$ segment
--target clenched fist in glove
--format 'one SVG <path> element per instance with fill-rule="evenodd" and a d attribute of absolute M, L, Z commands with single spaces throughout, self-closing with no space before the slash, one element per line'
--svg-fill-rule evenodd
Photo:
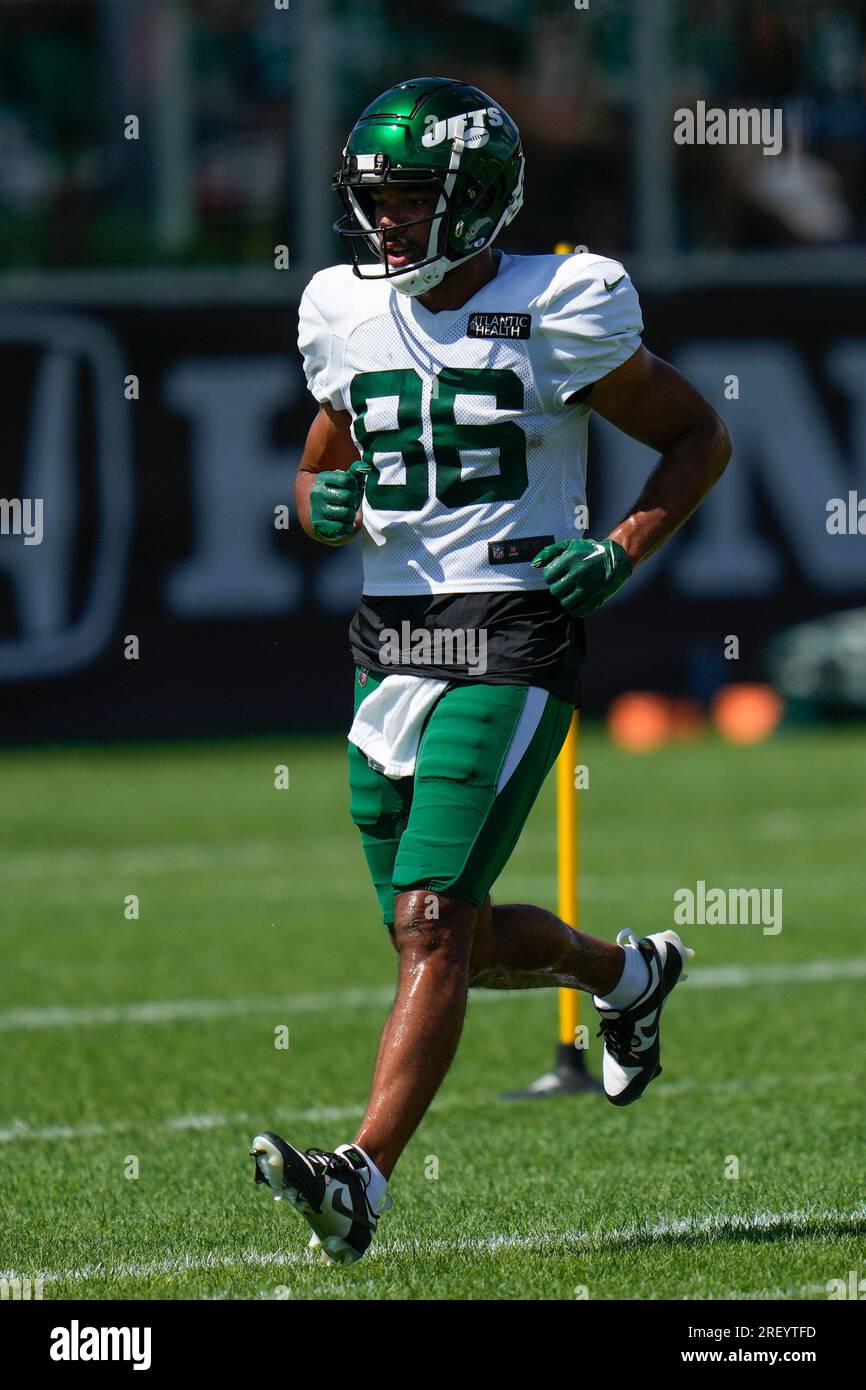
<path fill-rule="evenodd" d="M 346 470 L 323 471 L 317 475 L 309 493 L 310 515 L 310 524 L 317 536 L 326 541 L 343 540 L 353 535 L 355 528 L 355 519 L 363 491 L 363 478 L 371 471 L 371 465 L 359 459 Z"/>
<path fill-rule="evenodd" d="M 532 566 L 543 570 L 543 576 L 552 593 L 573 617 L 584 617 L 594 612 L 616 593 L 632 572 L 633 566 L 626 552 L 618 542 L 608 539 L 600 542 L 586 538 L 557 542 L 546 547 L 533 559 Z"/>

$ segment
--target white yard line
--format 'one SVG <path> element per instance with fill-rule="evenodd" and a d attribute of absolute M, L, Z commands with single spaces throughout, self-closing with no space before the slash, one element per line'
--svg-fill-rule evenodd
<path fill-rule="evenodd" d="M 818 1222 L 846 1223 L 856 1230 L 866 1223 L 866 1203 L 849 1210 L 822 1209 L 693 1216 L 635 1224 L 620 1229 L 571 1230 L 523 1235 L 504 1233 L 454 1240 L 383 1241 L 374 1245 L 365 1259 L 385 1259 L 399 1255 L 469 1254 L 496 1255 L 514 1250 L 572 1253 L 591 1253 L 685 1237 L 731 1235 L 780 1230 L 807 1231 Z M 0 1278 L 42 1277 L 45 1283 L 80 1283 L 98 1279 L 135 1279 L 174 1274 L 243 1267 L 284 1267 L 308 1264 L 311 1257 L 308 1253 L 292 1252 L 263 1253 L 250 1248 L 242 1253 L 176 1257 L 148 1262 L 124 1262 L 36 1272 L 0 1271 Z"/>
<path fill-rule="evenodd" d="M 102 849 L 87 847 L 23 851 L 0 862 L 0 881 L 15 879 L 38 879 L 48 881 L 79 875 L 115 873 L 124 874 L 159 872 L 192 872 L 218 866 L 228 869 L 268 867 L 285 860 L 286 844 L 278 840 L 229 841 L 142 844 L 126 847 L 118 846 Z M 286 891 L 290 897 L 290 886 L 287 874 Z"/>
<path fill-rule="evenodd" d="M 193 1114 L 159 1118 L 155 1120 L 137 1120 L 131 1119 L 103 1124 L 95 1123 L 40 1126 L 33 1126 L 18 1118 L 0 1129 L 0 1143 L 69 1140 L 134 1132 L 145 1133 L 163 1130 L 178 1132 L 201 1131 L 254 1123 L 256 1119 L 246 1112 L 238 1111 L 224 1114 Z M 320 1123 L 337 1122 L 363 1116 L 364 1104 L 359 1102 L 348 1106 L 288 1110 L 282 1107 L 275 1107 L 272 1112 L 275 1117 L 301 1123 Z"/>
<path fill-rule="evenodd" d="M 822 1294 L 827 1297 L 827 1280 L 823 1283 L 808 1283 L 782 1288 L 778 1286 L 768 1287 L 757 1290 L 731 1290 L 708 1294 L 686 1295 L 685 1298 L 700 1298 L 704 1297 L 728 1301 L 756 1301 L 797 1299 L 809 1295 Z"/>
<path fill-rule="evenodd" d="M 125 1004 L 41 1006 L 0 1011 L 0 1031 L 9 1031 L 58 1027 L 130 1024 L 154 1024 L 183 1020 L 215 1019 L 270 1013 L 289 1015 L 386 1006 L 394 999 L 394 984 L 298 994 L 232 998 L 159 1000 Z M 866 957 L 859 956 L 766 965 L 723 965 L 692 969 L 688 978 L 688 990 L 804 984 L 866 978 Z M 538 991 L 473 991 L 471 1004 L 490 1004 L 536 996 Z M 700 932 L 724 932 L 727 928 L 684 929 L 684 935 L 700 947 Z"/>
<path fill-rule="evenodd" d="M 71 1140 L 108 1136 L 112 1134 L 205 1131 L 259 1123 L 262 1117 L 243 1110 L 227 1113 L 181 1115 L 137 1120 L 133 1118 L 107 1123 L 62 1124 L 35 1126 L 19 1118 L 0 1128 L 0 1143 Z M 767 1091 L 815 1090 L 825 1086 L 847 1085 L 861 1090 L 864 1078 L 859 1072 L 843 1076 L 836 1072 L 821 1074 L 801 1070 L 789 1077 L 771 1074 L 715 1083 L 686 1079 L 676 1082 L 660 1082 L 652 1088 L 655 1100 L 674 1100 L 688 1094 L 746 1096 Z M 336 1123 L 362 1117 L 365 1103 L 359 1101 L 348 1105 L 299 1108 L 273 1107 L 270 1113 L 275 1121 L 303 1124 Z M 477 1110 L 502 1106 L 502 1100 L 496 1096 L 447 1095 L 433 1100 L 429 1113 L 436 1114 L 463 1107 Z M 527 1104 L 539 1104 L 535 1099 Z"/>
<path fill-rule="evenodd" d="M 793 984 L 810 984 L 827 981 L 866 978 L 866 957 L 855 956 L 850 958 L 842 957 L 801 962 L 781 963 L 775 965 L 715 966 L 689 970 L 687 988 L 708 989 Z M 700 950 L 700 933 L 714 928 L 688 929 L 682 928 L 684 937 L 689 938 L 688 943 Z"/>
<path fill-rule="evenodd" d="M 69 897 L 69 880 L 75 880 L 75 893 L 87 896 L 90 889 L 103 892 L 105 876 L 127 877 L 134 875 L 240 871 L 273 873 L 287 903 L 304 888 L 293 878 L 286 857 L 286 841 L 279 839 L 158 842 L 100 848 L 84 846 L 24 850 L 0 859 L 0 882 L 34 881 L 34 891 L 60 889 Z M 866 812 L 860 805 L 852 810 L 824 808 L 820 813 L 783 808 L 757 814 L 741 826 L 749 840 L 784 842 L 823 834 L 835 840 L 844 835 L 862 837 Z M 866 871 L 848 867 L 826 874 L 816 867 L 786 867 L 762 869 L 760 876 L 791 892 L 816 890 L 826 897 L 846 896 L 866 887 Z M 623 900 L 642 892 L 670 896 L 680 884 L 670 873 L 648 872 L 607 874 L 587 871 L 581 879 L 581 897 L 593 901 Z M 532 872 L 517 859 L 506 869 L 501 887 L 508 892 L 554 894 L 555 877 L 550 871 Z M 754 870 L 742 864 L 714 869 L 712 883 L 724 886 L 748 885 L 754 881 Z M 364 897 L 368 890 L 357 879 L 329 881 L 329 891 L 340 897 Z M 521 841 L 524 853 L 549 849 L 549 835 L 545 832 L 536 837 L 526 832 Z"/>
<path fill-rule="evenodd" d="M 13 1009 L 0 1014 L 0 1031 L 46 1028 L 72 1025 L 78 1027 L 101 1025 L 162 1023 L 183 1020 L 215 1019 L 271 1012 L 322 1013 L 334 1010 L 389 1005 L 394 997 L 396 987 L 388 985 L 332 991 L 253 997 L 161 1000 L 136 1003 L 83 1006 L 50 1006 Z"/>
<path fill-rule="evenodd" d="M 861 803 L 844 807 L 797 808 L 789 807 L 768 811 L 752 816 L 748 824 L 751 831 L 758 839 L 783 841 L 801 839 L 811 842 L 820 837 L 836 841 L 841 837 L 861 838 L 866 827 L 866 810 Z"/>

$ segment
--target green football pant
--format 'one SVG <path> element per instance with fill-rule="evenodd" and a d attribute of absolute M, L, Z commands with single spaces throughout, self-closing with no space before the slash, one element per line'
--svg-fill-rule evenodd
<path fill-rule="evenodd" d="M 363 847 L 386 927 L 393 932 L 395 895 L 414 887 L 481 906 L 512 852 L 539 791 L 564 742 L 574 705 L 536 686 L 449 683 L 428 716 L 421 735 L 414 775 L 393 780 L 370 766 L 366 755 L 349 743 L 350 813 L 361 834 Z M 369 673 L 363 687 L 355 673 L 355 710 L 381 681 Z"/>

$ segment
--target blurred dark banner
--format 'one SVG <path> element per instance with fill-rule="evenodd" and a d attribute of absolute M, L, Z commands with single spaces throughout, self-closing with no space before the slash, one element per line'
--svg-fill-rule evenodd
<path fill-rule="evenodd" d="M 360 546 L 328 551 L 305 538 L 293 515 L 287 531 L 275 526 L 275 509 L 291 503 L 293 477 L 312 410 L 294 344 L 295 307 L 24 309 L 0 314 L 0 386 L 3 439 L 0 497 L 43 499 L 42 535 L 0 534 L 0 693 L 4 742 L 347 728 L 352 704 L 347 626 L 360 591 Z M 851 534 L 836 534 L 826 525 L 830 500 L 866 495 L 866 289 L 755 289 L 643 295 L 647 345 L 674 362 L 723 414 L 735 442 L 735 455 L 722 482 L 682 534 L 639 570 L 616 601 L 588 623 L 585 705 L 596 711 L 622 689 L 648 688 L 704 696 L 722 682 L 761 677 L 766 638 L 797 620 L 866 603 L 866 542 L 852 511 Z M 590 456 L 590 535 L 606 532 L 637 494 L 654 455 L 604 425 L 594 427 Z M 739 637 L 739 660 L 723 656 L 728 635 Z M 129 637 L 138 638 L 138 658 L 128 659 Z"/>

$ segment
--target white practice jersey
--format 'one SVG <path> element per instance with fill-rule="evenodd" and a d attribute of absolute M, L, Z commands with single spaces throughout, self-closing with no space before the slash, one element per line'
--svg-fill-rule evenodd
<path fill-rule="evenodd" d="M 309 389 L 317 401 L 351 413 L 353 438 L 374 469 L 367 477 L 363 507 L 364 594 L 413 595 L 544 589 L 546 583 L 529 561 L 546 543 L 580 536 L 574 522 L 585 499 L 588 407 L 568 400 L 628 360 L 638 348 L 643 325 L 637 293 L 620 263 L 594 254 L 518 256 L 501 254 L 497 275 L 461 308 L 433 313 L 381 280 L 361 280 L 347 264 L 316 273 L 304 292 L 299 311 L 299 342 Z"/>

